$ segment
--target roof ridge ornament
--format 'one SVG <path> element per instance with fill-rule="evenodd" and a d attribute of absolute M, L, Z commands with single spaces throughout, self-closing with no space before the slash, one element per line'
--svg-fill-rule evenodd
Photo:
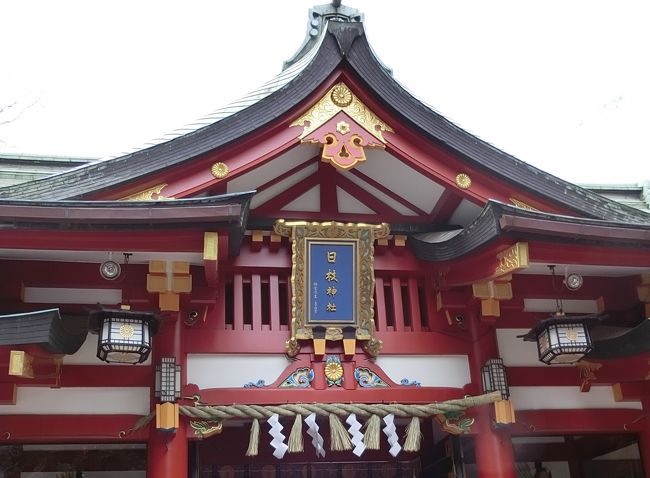
<path fill-rule="evenodd" d="M 283 63 L 283 70 L 285 70 L 305 56 L 318 42 L 326 27 L 328 21 L 342 22 L 347 23 L 363 23 L 364 19 L 363 13 L 356 9 L 342 5 L 341 0 L 333 0 L 331 3 L 312 7 L 308 13 L 308 21 L 307 34 L 302 44 L 296 53 L 288 60 Z"/>

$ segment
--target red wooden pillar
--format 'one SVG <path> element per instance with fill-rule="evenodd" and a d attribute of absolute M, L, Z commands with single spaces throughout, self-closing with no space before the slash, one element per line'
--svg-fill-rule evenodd
<path fill-rule="evenodd" d="M 495 429 L 493 425 L 493 405 L 479 407 L 477 419 L 474 426 L 477 432 L 474 438 L 476 462 L 478 478 L 516 478 L 516 473 L 514 461 L 514 454 L 511 437 L 508 429 Z M 483 392 L 481 369 L 486 360 L 498 357 L 498 349 L 495 329 L 490 326 L 488 331 L 480 330 L 479 316 L 469 316 L 469 325 L 473 343 L 472 353 L 470 359 L 470 370 L 473 383 Z"/>
<path fill-rule="evenodd" d="M 478 478 L 516 478 L 516 473 L 514 463 L 514 455 L 511 438 L 510 434 L 508 430 L 495 430 L 491 424 L 492 420 L 491 413 L 491 407 L 483 407 L 476 423 L 478 433 L 475 436 L 475 453 Z"/>
<path fill-rule="evenodd" d="M 187 422 L 185 418 L 181 416 L 179 422 L 179 429 L 174 433 L 163 432 L 155 428 L 155 420 L 152 421 L 148 446 L 147 477 L 152 478 L 188 478 L 188 441 L 186 437 L 186 428 Z M 182 321 L 178 316 L 175 321 L 168 319 L 161 324 L 161 329 L 154 339 L 153 360 L 154 367 L 163 356 L 174 356 L 182 368 L 182 378 L 186 373 L 186 361 L 181 346 Z M 152 407 L 155 407 L 156 400 L 152 400 Z"/>
<path fill-rule="evenodd" d="M 650 418 L 646 418 L 640 423 L 643 423 L 643 427 L 639 435 L 639 448 L 643 466 L 645 478 L 650 478 Z M 650 400 L 646 399 L 642 401 L 643 405 L 643 409 L 646 414 L 650 412 Z"/>

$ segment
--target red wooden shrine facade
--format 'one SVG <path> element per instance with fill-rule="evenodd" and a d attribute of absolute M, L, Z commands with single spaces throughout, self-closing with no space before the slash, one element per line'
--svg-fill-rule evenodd
<path fill-rule="evenodd" d="M 456 476 L 500 477 L 526 476 L 534 461 L 567 462 L 553 476 L 587 476 L 587 461 L 633 444 L 640 452 L 645 476 L 650 476 L 650 422 L 647 417 L 649 362 L 645 323 L 650 316 L 650 219 L 647 214 L 613 202 L 537 170 L 463 131 L 408 94 L 371 52 L 363 28 L 362 15 L 346 6 L 325 5 L 309 11 L 312 30 L 303 46 L 275 80 L 190 131 L 150 148 L 38 181 L 0 189 L 0 365 L 0 444 L 14 447 L 5 476 L 33 470 L 29 446 L 73 444 L 125 445 L 134 458 L 117 471 L 143 466 L 152 477 L 215 476 L 272 476 L 295 473 L 303 476 Z M 342 333 L 297 340 L 298 349 L 290 348 L 296 329 L 296 235 L 280 233 L 278 219 L 340 231 L 347 227 L 384 227 L 386 234 L 371 240 L 370 264 L 374 281 L 369 297 L 374 343 Z M 463 417 L 432 412 L 421 420 L 411 412 L 395 417 L 401 453 L 392 457 L 387 435 L 358 458 L 351 450 L 336 450 L 328 434 L 338 425 L 319 415 L 324 458 L 303 425 L 304 452 L 275 456 L 267 418 L 249 410 L 231 419 L 191 416 L 205 406 L 254 406 L 258 410 L 297 404 L 400 404 L 412 407 L 485 394 L 482 368 L 495 357 L 504 360 L 511 410 L 490 403 L 467 408 Z M 101 330 L 87 321 L 88 311 L 121 307 L 157 314 L 150 358 L 138 365 L 106 364 L 96 357 Z M 594 350 L 574 365 L 541 364 L 536 344 L 519 338 L 561 308 L 567 317 L 588 315 Z M 156 395 L 156 368 L 165 357 L 180 365 L 180 391 L 164 408 Z M 421 428 L 419 446 L 409 449 L 402 435 L 414 415 Z M 247 453 L 253 421 L 261 427 L 256 451 Z M 97 450 L 75 469 L 99 470 Z M 541 440 L 559 444 L 550 455 L 529 447 Z M 121 269 L 114 277 L 99 268 L 109 260 Z M 47 323 L 33 312 L 59 309 Z M 279 418 L 288 437 L 295 419 Z M 42 469 L 52 473 L 66 471 L 49 462 Z M 119 332 L 132 337 L 132 327 Z"/>

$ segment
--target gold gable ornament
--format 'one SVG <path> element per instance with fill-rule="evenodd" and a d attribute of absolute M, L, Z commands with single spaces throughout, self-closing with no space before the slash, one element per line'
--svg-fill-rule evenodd
<path fill-rule="evenodd" d="M 331 164 L 338 169 L 347 170 L 354 168 L 357 164 L 366 160 L 365 147 L 384 149 L 385 141 L 382 132 L 393 132 L 392 128 L 383 121 L 352 93 L 345 83 L 340 82 L 335 85 L 313 106 L 303 115 L 291 124 L 291 126 L 302 126 L 303 130 L 299 137 L 302 143 L 323 144 L 321 157 L 323 161 Z"/>
<path fill-rule="evenodd" d="M 286 345 L 287 354 L 294 357 L 300 350 L 300 340 L 312 340 L 316 355 L 324 355 L 326 341 L 343 341 L 345 355 L 354 355 L 357 340 L 365 341 L 363 348 L 370 356 L 377 356 L 383 343 L 375 337 L 374 306 L 374 241 L 388 236 L 389 228 L 387 224 L 378 225 L 331 222 L 311 222 L 278 220 L 274 226 L 275 234 L 291 238 L 292 244 L 292 305 L 291 336 Z"/>

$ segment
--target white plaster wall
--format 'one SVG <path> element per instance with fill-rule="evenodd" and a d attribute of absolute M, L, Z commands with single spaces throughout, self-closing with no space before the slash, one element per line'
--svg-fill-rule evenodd
<path fill-rule="evenodd" d="M 232 387 L 239 388 L 250 382 L 256 382 L 261 379 L 268 385 L 277 380 L 281 374 L 290 363 L 286 357 L 277 355 L 248 354 L 244 355 L 207 354 L 187 354 L 187 382 L 196 384 L 200 388 L 225 388 Z"/>
<path fill-rule="evenodd" d="M 633 409 L 642 410 L 642 402 L 615 402 L 611 386 L 592 386 L 589 392 L 584 393 L 576 386 L 556 386 L 510 387 L 510 398 L 514 403 L 516 410 L 566 409 Z"/>
<path fill-rule="evenodd" d="M 471 381 L 470 376 L 468 357 L 464 355 L 442 356 L 417 356 L 381 355 L 376 358 L 376 363 L 388 376 L 394 382 L 398 383 L 405 378 L 419 382 L 424 386 L 460 388 Z"/>
<path fill-rule="evenodd" d="M 99 303 L 106 305 L 113 304 L 119 304 L 122 300 L 122 293 L 121 289 L 98 289 L 64 288 L 32 287 L 25 287 L 23 293 L 23 301 L 26 303 L 35 303 L 84 304 L 90 304 L 95 305 Z"/>
<path fill-rule="evenodd" d="M 146 387 L 80 387 L 55 389 L 40 387 L 24 387 L 18 386 L 17 391 L 16 405 L 0 405 L 0 415 L 17 415 L 26 414 L 93 415 L 100 414 L 104 415 L 127 414 L 147 415 L 150 410 L 150 389 Z"/>
<path fill-rule="evenodd" d="M 504 329 L 498 328 L 496 331 L 499 355 L 503 360 L 506 367 L 510 366 L 525 367 L 547 367 L 549 366 L 539 361 L 538 357 L 537 346 L 535 342 L 526 342 L 516 336 L 525 334 L 531 329 Z"/>
<path fill-rule="evenodd" d="M 598 312 L 598 304 L 596 300 L 584 299 L 564 299 L 562 302 L 562 308 L 565 313 L 572 313 L 593 314 Z M 556 311 L 557 305 L 555 299 L 524 298 L 524 311 L 529 312 L 543 312 L 552 313 Z"/>
<path fill-rule="evenodd" d="M 151 365 L 151 354 L 142 364 L 110 363 L 102 362 L 97 356 L 97 352 L 98 334 L 88 333 L 87 337 L 84 343 L 76 353 L 71 355 L 64 355 L 63 364 L 74 365 L 114 366 L 131 367 Z"/>

